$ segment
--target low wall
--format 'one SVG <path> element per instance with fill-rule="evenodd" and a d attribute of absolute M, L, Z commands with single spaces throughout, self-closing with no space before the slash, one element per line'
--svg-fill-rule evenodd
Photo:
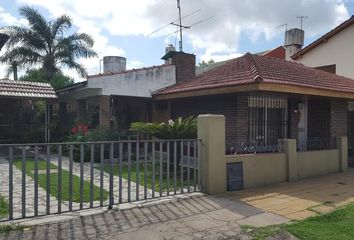
<path fill-rule="evenodd" d="M 335 149 L 335 150 L 310 151 L 306 152 L 297 152 L 298 164 L 298 176 L 300 179 L 314 176 L 323 175 L 329 173 L 340 172 L 340 167 L 339 150 Z"/>
<path fill-rule="evenodd" d="M 268 153 L 266 154 L 258 154 L 240 155 L 232 156 L 234 155 L 225 156 L 226 163 L 242 162 L 243 168 L 243 178 L 244 188 L 248 188 L 268 185 L 276 183 L 283 182 L 287 180 L 287 161 L 285 153 Z"/>

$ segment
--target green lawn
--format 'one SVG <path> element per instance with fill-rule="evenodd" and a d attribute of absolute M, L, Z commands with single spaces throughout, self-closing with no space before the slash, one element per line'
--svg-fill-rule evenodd
<path fill-rule="evenodd" d="M 161 185 L 163 191 L 167 190 L 167 185 L 166 165 L 163 166 L 163 172 L 161 184 L 159 180 L 160 172 L 160 162 L 156 160 L 155 167 L 155 191 L 159 191 Z M 153 184 L 152 182 L 153 178 L 153 166 L 150 161 L 147 165 L 146 174 L 146 178 L 147 182 L 146 183 L 147 187 L 151 189 Z M 139 165 L 139 181 L 140 185 L 144 186 L 144 166 L 142 162 Z M 135 182 L 137 181 L 136 174 L 136 163 L 132 161 L 131 168 L 131 181 Z M 128 165 L 123 163 L 122 172 L 122 178 L 128 179 Z M 174 180 L 173 171 L 171 171 L 170 174 L 169 188 L 171 192 L 174 187 Z M 177 176 L 176 187 L 179 188 L 181 187 L 181 176 L 179 171 L 177 169 Z M 119 176 L 119 168 L 116 164 L 113 169 L 113 173 L 115 176 Z M 105 172 L 109 173 L 111 168 L 109 164 L 105 164 L 103 168 Z M 190 186 L 194 184 L 192 172 L 190 175 Z M 187 184 L 187 180 L 183 180 L 183 184 L 186 188 Z M 95 168 L 100 169 L 99 165 Z"/>
<path fill-rule="evenodd" d="M 349 240 L 354 239 L 354 203 L 347 206 L 336 210 L 330 213 L 308 218 L 304 220 L 282 225 L 259 228 L 254 228 L 247 226 L 243 226 L 244 232 L 248 232 L 246 230 L 252 230 L 249 233 L 254 240 L 265 240 L 268 236 L 272 236 L 283 231 L 287 231 L 295 236 L 301 240 Z"/>
<path fill-rule="evenodd" d="M 8 213 L 8 204 L 6 200 L 2 197 L 0 195 L 0 217 L 3 217 L 7 215 Z"/>
<path fill-rule="evenodd" d="M 59 196 L 58 195 L 58 178 L 59 174 L 57 172 L 57 166 L 51 163 L 49 168 L 56 172 L 50 173 L 50 194 L 55 197 Z M 67 201 L 69 200 L 69 172 L 65 170 L 62 170 L 62 200 Z M 43 172 L 43 170 L 46 170 L 46 161 L 40 159 L 38 162 L 39 175 L 38 173 L 38 185 L 44 189 L 46 189 L 46 173 Z M 73 175 L 73 202 L 80 202 L 80 179 L 77 175 Z M 34 179 L 34 159 L 29 158 L 26 162 L 26 173 Z M 88 181 L 84 181 L 83 202 L 90 202 L 90 184 Z M 100 200 L 100 188 L 94 185 L 94 200 Z M 14 164 L 18 169 L 22 169 L 22 163 L 21 159 L 15 159 Z M 108 199 L 109 193 L 104 190 L 103 195 L 104 199 Z"/>

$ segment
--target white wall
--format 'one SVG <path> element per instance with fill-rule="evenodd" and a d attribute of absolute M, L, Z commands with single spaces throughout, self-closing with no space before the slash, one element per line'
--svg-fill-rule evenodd
<path fill-rule="evenodd" d="M 102 95 L 119 95 L 124 96 L 147 97 L 151 97 L 151 93 L 162 88 L 172 85 L 176 83 L 175 75 L 175 66 L 171 65 L 166 66 L 158 66 L 153 68 L 145 69 L 141 69 L 133 71 L 128 71 L 125 73 L 120 73 L 112 75 L 108 75 L 89 77 L 88 80 L 88 88 L 102 88 Z"/>
<path fill-rule="evenodd" d="M 324 42 L 317 46 L 313 49 L 308 52 L 302 57 L 295 60 L 297 62 L 299 62 L 307 66 L 314 67 L 336 64 L 336 74 L 354 79 L 354 25 L 351 25 L 344 30 L 334 36 L 327 41 L 329 42 Z"/>

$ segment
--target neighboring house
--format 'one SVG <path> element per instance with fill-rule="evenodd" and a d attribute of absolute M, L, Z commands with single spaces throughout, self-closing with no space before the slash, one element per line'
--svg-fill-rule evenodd
<path fill-rule="evenodd" d="M 215 68 L 185 82 L 176 84 L 154 93 L 153 98 L 161 105 L 165 104 L 167 115 L 173 118 L 179 116 L 183 117 L 208 113 L 225 115 L 226 123 L 226 142 L 228 150 L 233 149 L 240 152 L 244 146 L 254 145 L 259 146 L 269 146 L 270 151 L 272 145 L 276 145 L 278 139 L 288 138 L 297 139 L 300 148 L 310 147 L 312 143 L 321 144 L 323 148 L 329 147 L 333 138 L 341 136 L 347 136 L 348 121 L 347 114 L 348 101 L 354 99 L 354 83 L 351 79 L 315 69 L 281 59 L 255 55 L 248 53 L 243 56 L 229 61 L 225 64 Z"/>
<path fill-rule="evenodd" d="M 26 140 L 28 136 L 24 136 L 30 132 L 34 119 L 33 107 L 35 101 L 51 101 L 57 98 L 54 89 L 49 85 L 51 84 L 33 82 L 17 81 L 6 79 L 0 79 L 0 143 L 7 143 L 22 142 Z M 43 131 L 43 137 L 42 141 L 49 141 L 49 129 L 47 128 L 50 120 L 48 113 L 42 123 L 45 124 L 45 131 Z"/>
<path fill-rule="evenodd" d="M 70 128 L 74 119 L 79 123 L 87 124 L 92 128 L 100 127 L 105 128 L 112 127 L 122 131 L 128 130 L 131 123 L 138 121 L 160 121 L 163 119 L 153 118 L 153 112 L 159 112 L 160 106 L 155 106 L 152 100 L 151 93 L 158 90 L 195 77 L 195 55 L 181 52 L 177 52 L 172 49 L 168 49 L 167 54 L 162 58 L 166 61 L 163 65 L 137 69 L 126 70 L 126 59 L 121 57 L 104 57 L 103 62 L 103 73 L 89 76 L 86 81 L 68 86 L 57 91 L 59 98 L 59 109 L 61 121 L 61 129 L 67 132 Z"/>
<path fill-rule="evenodd" d="M 291 59 L 304 65 L 335 73 L 339 75 L 354 79 L 354 69 L 353 65 L 354 59 L 354 15 L 352 17 L 304 48 L 297 50 L 291 57 Z"/>

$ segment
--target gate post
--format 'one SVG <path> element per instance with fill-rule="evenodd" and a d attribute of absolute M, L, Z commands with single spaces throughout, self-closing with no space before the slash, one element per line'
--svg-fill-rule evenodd
<path fill-rule="evenodd" d="M 226 174 L 225 151 L 225 117 L 222 115 L 214 115 L 209 114 L 205 115 L 198 115 L 198 137 L 201 141 L 201 188 L 202 192 L 209 194 L 215 194 L 222 193 L 226 192 Z"/>

